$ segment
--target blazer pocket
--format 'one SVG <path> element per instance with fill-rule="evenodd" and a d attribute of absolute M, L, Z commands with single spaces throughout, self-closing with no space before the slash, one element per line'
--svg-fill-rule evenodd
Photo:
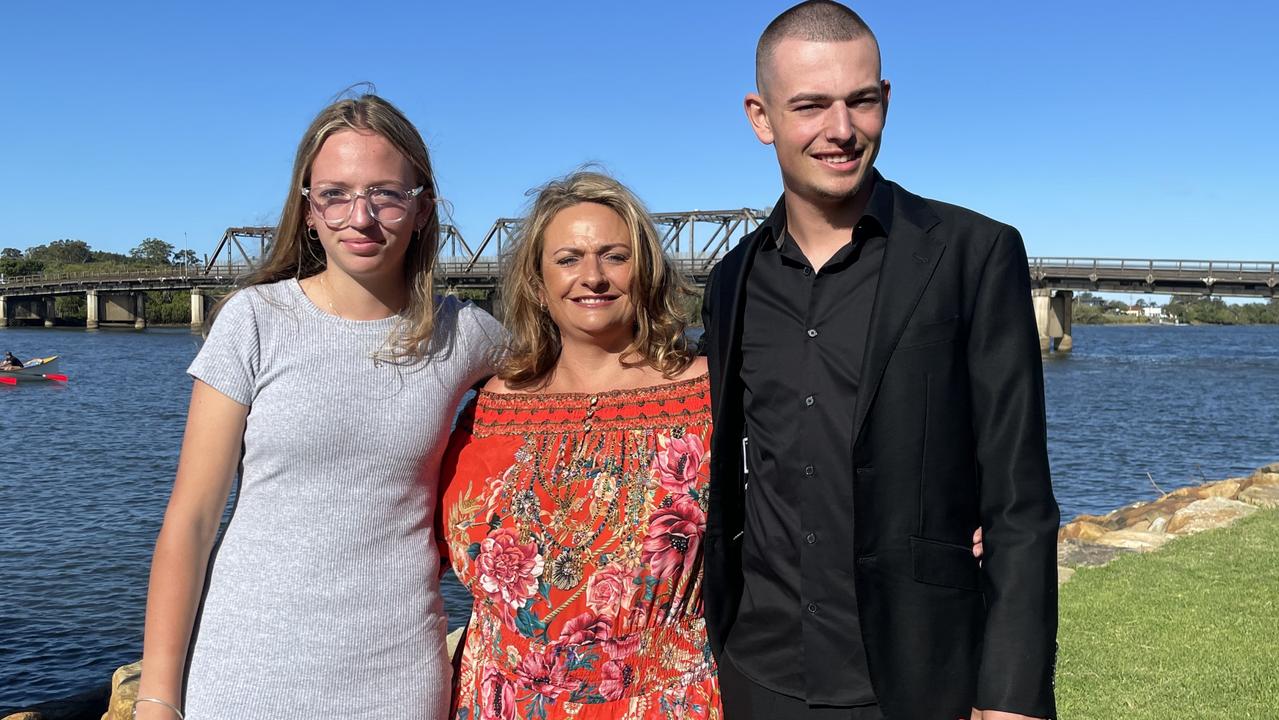
<path fill-rule="evenodd" d="M 942 320 L 908 325 L 897 345 L 898 349 L 905 349 L 924 346 L 946 342 L 953 340 L 956 334 L 959 323 L 959 315 Z"/>
<path fill-rule="evenodd" d="M 928 584 L 975 591 L 980 588 L 980 574 L 977 560 L 973 557 L 971 547 L 938 541 L 912 535 L 910 539 L 913 578 L 917 581 Z"/>

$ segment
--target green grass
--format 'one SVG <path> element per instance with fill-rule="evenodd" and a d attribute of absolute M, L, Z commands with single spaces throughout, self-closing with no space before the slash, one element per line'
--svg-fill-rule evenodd
<path fill-rule="evenodd" d="M 1081 568 L 1061 590 L 1057 694 L 1060 717 L 1066 720 L 1093 718 L 1109 720 L 1217 719 L 1279 719 L 1279 511 L 1261 511 L 1229 527 L 1173 541 L 1154 553 L 1121 557 L 1102 568 Z"/>

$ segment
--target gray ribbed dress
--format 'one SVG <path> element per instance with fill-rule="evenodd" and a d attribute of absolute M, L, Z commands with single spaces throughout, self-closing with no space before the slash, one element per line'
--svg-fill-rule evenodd
<path fill-rule="evenodd" d="M 364 718 L 382 720 L 437 720 L 447 713 L 451 669 L 445 651 L 446 620 L 439 588 L 439 560 L 433 535 L 438 466 L 459 401 L 469 387 L 491 373 L 491 350 L 504 334 L 494 318 L 475 307 L 447 297 L 439 306 L 437 328 L 428 359 L 408 367 L 372 360 L 398 319 L 358 322 L 336 318 L 313 305 L 294 279 L 240 291 L 224 306 L 188 373 L 249 407 L 238 502 L 210 565 L 208 586 L 193 642 L 185 706 L 188 720 L 227 718 Z"/>

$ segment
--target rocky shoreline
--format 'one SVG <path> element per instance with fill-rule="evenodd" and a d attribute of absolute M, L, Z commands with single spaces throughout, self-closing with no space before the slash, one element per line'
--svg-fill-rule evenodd
<path fill-rule="evenodd" d="M 1068 581 L 1079 567 L 1103 566 L 1119 555 L 1154 551 L 1175 538 L 1229 525 L 1261 508 L 1279 508 L 1279 461 L 1260 468 L 1247 477 L 1232 478 L 1174 490 L 1153 501 L 1137 502 L 1103 515 L 1081 515 L 1058 530 L 1058 584 Z"/>
<path fill-rule="evenodd" d="M 1080 515 L 1059 529 L 1057 559 L 1059 584 L 1067 582 L 1079 567 L 1101 567 L 1120 555 L 1154 551 L 1176 538 L 1226 526 L 1263 508 L 1279 508 L 1279 461 L 1260 468 L 1247 477 L 1230 478 L 1164 493 L 1160 499 L 1134 503 L 1104 515 Z M 130 720 L 142 667 L 140 661 L 116 669 L 109 688 L 105 686 L 71 698 L 44 703 L 4 716 L 1 720 Z M 460 630 L 450 635 L 450 643 L 456 643 Z"/>

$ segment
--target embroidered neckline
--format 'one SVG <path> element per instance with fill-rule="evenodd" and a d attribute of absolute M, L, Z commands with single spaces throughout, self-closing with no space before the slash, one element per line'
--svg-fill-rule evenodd
<path fill-rule="evenodd" d="M 693 378 L 637 388 L 615 389 L 595 393 L 581 392 L 527 393 L 522 392 L 498 393 L 481 389 L 478 393 L 477 405 L 496 405 L 550 407 L 565 405 L 575 405 L 596 398 L 601 402 L 615 400 L 628 401 L 648 399 L 655 396 L 672 397 L 681 397 L 689 395 L 700 385 L 708 384 L 709 372 Z"/>
<path fill-rule="evenodd" d="M 705 415 L 705 422 L 709 422 L 710 409 L 708 373 L 695 378 L 640 388 L 615 390 L 598 393 L 494 393 L 481 390 L 476 400 L 472 431 L 476 436 L 581 433 L 605 431 L 653 429 L 690 422 L 690 416 Z"/>

